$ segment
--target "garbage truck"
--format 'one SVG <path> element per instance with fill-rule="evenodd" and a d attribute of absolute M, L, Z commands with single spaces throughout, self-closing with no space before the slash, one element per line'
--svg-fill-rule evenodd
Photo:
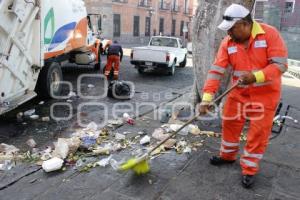
<path fill-rule="evenodd" d="M 66 61 L 78 65 L 93 65 L 96 69 L 100 68 L 100 42 L 92 25 L 83 0 L 0 0 L 0 104 L 0 115 L 5 113 L 28 101 L 38 95 L 44 98 L 50 98 L 61 94 L 63 77 L 61 67 Z"/>

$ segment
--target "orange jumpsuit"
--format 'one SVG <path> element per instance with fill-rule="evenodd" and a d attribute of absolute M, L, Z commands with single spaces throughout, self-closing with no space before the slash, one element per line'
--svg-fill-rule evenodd
<path fill-rule="evenodd" d="M 114 80 L 118 80 L 119 73 L 120 61 L 122 60 L 123 54 L 123 50 L 120 44 L 115 43 L 111 45 L 110 45 L 108 49 L 108 57 L 107 64 L 105 68 L 105 76 L 108 78 L 113 66 L 114 72 Z"/>
<path fill-rule="evenodd" d="M 247 141 L 240 162 L 243 175 L 253 175 L 257 173 L 259 168 L 259 162 L 262 158 L 267 146 L 273 123 L 273 119 L 281 94 L 281 76 L 287 69 L 287 49 L 283 40 L 279 33 L 274 27 L 254 21 L 251 35 L 247 49 L 241 44 L 235 43 L 228 35 L 222 42 L 214 63 L 211 67 L 203 89 L 203 94 L 202 101 L 210 102 L 218 90 L 222 76 L 228 66 L 232 66 L 232 83 L 235 83 L 244 72 L 252 72 L 256 78 L 256 83 L 249 85 L 242 85 L 232 91 L 229 95 L 225 104 L 223 112 L 223 121 L 222 140 L 220 152 L 220 156 L 226 160 L 235 160 L 239 149 L 239 139 L 246 120 L 250 120 L 250 126 L 247 135 Z"/>
<path fill-rule="evenodd" d="M 105 68 L 105 76 L 108 77 L 112 69 L 113 66 L 114 72 L 114 80 L 118 80 L 119 71 L 120 61 L 120 56 L 114 55 L 109 55 L 108 58 L 107 64 Z"/>

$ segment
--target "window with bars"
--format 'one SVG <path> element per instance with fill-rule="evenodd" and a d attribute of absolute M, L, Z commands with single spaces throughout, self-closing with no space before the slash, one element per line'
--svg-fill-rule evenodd
<path fill-rule="evenodd" d="M 164 0 L 160 0 L 159 5 L 160 9 L 164 9 Z"/>
<path fill-rule="evenodd" d="M 172 27 L 171 36 L 175 36 L 176 32 L 176 21 L 174 18 L 172 21 Z"/>
<path fill-rule="evenodd" d="M 151 21 L 150 17 L 146 17 L 145 20 L 145 36 L 150 36 L 151 28 Z"/>
<path fill-rule="evenodd" d="M 113 36 L 116 37 L 120 37 L 121 33 L 121 15 L 119 14 L 114 14 L 113 17 Z"/>
<path fill-rule="evenodd" d="M 294 3 L 296 2 L 292 1 L 286 1 L 285 4 L 284 13 L 293 13 L 294 11 Z"/>
<path fill-rule="evenodd" d="M 159 34 L 164 34 L 164 18 L 160 18 L 159 25 Z"/>
<path fill-rule="evenodd" d="M 139 33 L 140 21 L 140 17 L 138 16 L 134 16 L 133 22 L 134 20 L 133 27 L 133 36 L 137 37 L 138 35 L 139 37 Z"/>
<path fill-rule="evenodd" d="M 102 17 L 100 16 L 98 20 L 98 30 L 100 30 L 101 32 L 102 28 Z"/>
<path fill-rule="evenodd" d="M 186 15 L 189 11 L 189 0 L 184 0 L 184 13 L 186 13 Z"/>
<path fill-rule="evenodd" d="M 172 11 L 176 12 L 180 11 L 179 10 L 178 0 L 173 0 L 172 7 Z"/>
<path fill-rule="evenodd" d="M 150 7 L 150 5 L 151 1 L 147 0 L 139 0 L 138 5 L 142 7 Z"/>
<path fill-rule="evenodd" d="M 180 36 L 183 36 L 183 31 L 184 25 L 184 21 L 181 21 L 180 30 Z"/>

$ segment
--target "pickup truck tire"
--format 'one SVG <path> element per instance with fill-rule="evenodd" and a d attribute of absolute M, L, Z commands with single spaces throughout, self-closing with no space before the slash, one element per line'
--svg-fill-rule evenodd
<path fill-rule="evenodd" d="M 138 67 L 138 73 L 140 74 L 144 74 L 145 72 L 143 68 Z"/>
<path fill-rule="evenodd" d="M 171 67 L 170 66 L 170 70 L 169 68 L 168 71 L 167 75 L 172 76 L 175 74 L 176 68 L 176 62 L 174 61 Z"/>
<path fill-rule="evenodd" d="M 56 96 L 60 95 L 62 91 L 62 84 L 59 82 L 63 81 L 63 77 L 61 67 L 59 63 L 53 62 L 51 63 L 47 63 L 42 69 L 39 75 L 39 77 L 37 82 L 36 91 L 39 97 L 44 98 L 55 98 L 51 95 L 53 94 Z M 51 90 L 51 85 L 53 85 L 52 89 L 52 93 Z"/>
<path fill-rule="evenodd" d="M 187 55 L 185 55 L 185 57 L 183 61 L 179 64 L 179 67 L 184 68 L 186 66 L 187 62 Z"/>

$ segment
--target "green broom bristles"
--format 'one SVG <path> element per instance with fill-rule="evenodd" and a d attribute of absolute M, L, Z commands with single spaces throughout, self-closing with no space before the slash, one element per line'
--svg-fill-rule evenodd
<path fill-rule="evenodd" d="M 134 166 L 133 169 L 134 172 L 139 175 L 148 173 L 150 171 L 150 167 L 147 161 L 148 160 L 145 160 L 141 162 Z"/>
<path fill-rule="evenodd" d="M 150 171 L 150 167 L 146 159 L 141 161 L 140 161 L 135 158 L 131 158 L 133 159 L 130 159 L 126 162 L 120 166 L 120 170 L 125 171 L 131 169 L 138 175 L 145 174 L 149 172 Z"/>

